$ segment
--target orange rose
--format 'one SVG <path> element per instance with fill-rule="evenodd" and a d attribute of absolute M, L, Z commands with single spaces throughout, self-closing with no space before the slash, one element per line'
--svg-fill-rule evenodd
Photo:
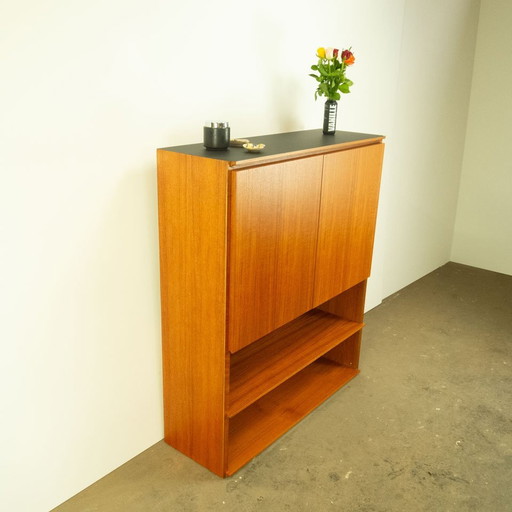
<path fill-rule="evenodd" d="M 355 58 L 353 54 L 350 50 L 343 50 L 342 54 L 341 55 L 342 62 L 343 62 L 348 66 L 352 65 L 355 61 Z"/>

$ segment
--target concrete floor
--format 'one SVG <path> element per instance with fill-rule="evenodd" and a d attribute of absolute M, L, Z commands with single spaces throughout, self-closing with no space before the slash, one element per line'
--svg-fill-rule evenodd
<path fill-rule="evenodd" d="M 458 511 L 499 512 L 512 510 L 512 277 L 456 264 L 449 263 L 394 295 L 366 315 L 360 366 L 362 373 L 233 477 L 222 480 L 162 442 L 158 443 L 54 510 L 60 512 L 123 511 L 179 512 L 324 511 L 370 512 L 399 511 Z"/>

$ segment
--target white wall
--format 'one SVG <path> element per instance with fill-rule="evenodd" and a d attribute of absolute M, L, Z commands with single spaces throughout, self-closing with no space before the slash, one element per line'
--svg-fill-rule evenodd
<path fill-rule="evenodd" d="M 400 66 L 394 124 L 386 158 L 387 163 L 383 193 L 386 209 L 384 213 L 385 241 L 381 255 L 383 259 L 383 297 L 387 296 L 449 261 L 457 200 L 472 72 L 473 56 L 478 16 L 478 2 L 463 0 L 435 0 L 427 2 L 408 0 L 405 9 Z"/>
<path fill-rule="evenodd" d="M 425 2 L 398 0 L 326 0 L 320 8 L 317 2 L 259 2 L 256 9 L 241 9 L 239 2 L 216 2 L 178 3 L 161 0 L 17 1 L 1 8 L 0 144 L 1 322 L 0 391 L 2 395 L 0 509 L 37 512 L 50 509 L 162 438 L 162 425 L 155 148 L 199 141 L 204 119 L 228 118 L 234 137 L 321 127 L 322 103 L 313 101 L 314 83 L 307 75 L 318 45 L 352 46 L 358 60 L 349 75 L 355 83 L 353 92 L 340 103 L 339 129 L 387 134 L 387 149 L 372 282 L 369 292 L 372 304 L 448 260 L 462 140 L 471 63 L 472 33 L 476 20 L 475 1 Z"/>
<path fill-rule="evenodd" d="M 512 275 L 512 160 L 509 152 L 511 143 L 512 125 L 512 69 L 511 65 L 512 45 L 512 3 L 508 0 L 482 0 L 477 42 L 473 80 L 462 175 L 453 246 L 452 259 L 457 262 Z"/>

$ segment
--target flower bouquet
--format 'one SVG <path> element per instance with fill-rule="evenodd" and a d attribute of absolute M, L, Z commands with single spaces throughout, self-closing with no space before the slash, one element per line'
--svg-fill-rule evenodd
<path fill-rule="evenodd" d="M 341 93 L 345 94 L 349 93 L 353 82 L 345 76 L 346 68 L 354 64 L 355 58 L 350 48 L 344 50 L 328 47 L 329 48 L 320 47 L 317 51 L 318 62 L 310 67 L 319 74 L 309 74 L 317 81 L 318 85 L 315 94 L 315 100 L 320 96 L 325 96 L 327 99 L 325 106 L 324 129 L 325 134 L 335 134 L 337 107 L 337 102 L 341 97 Z"/>

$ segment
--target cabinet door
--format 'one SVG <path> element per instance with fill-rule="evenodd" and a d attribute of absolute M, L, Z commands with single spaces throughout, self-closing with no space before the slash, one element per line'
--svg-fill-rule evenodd
<path fill-rule="evenodd" d="M 384 145 L 378 144 L 361 148 L 357 148 L 325 155 L 324 162 L 317 256 L 314 298 L 314 306 L 326 301 L 369 277 L 370 273 Z"/>
<path fill-rule="evenodd" d="M 317 156 L 232 172 L 231 177 L 229 256 L 228 299 L 228 344 L 230 351 L 234 352 L 312 308 L 316 250 L 323 156 Z"/>

